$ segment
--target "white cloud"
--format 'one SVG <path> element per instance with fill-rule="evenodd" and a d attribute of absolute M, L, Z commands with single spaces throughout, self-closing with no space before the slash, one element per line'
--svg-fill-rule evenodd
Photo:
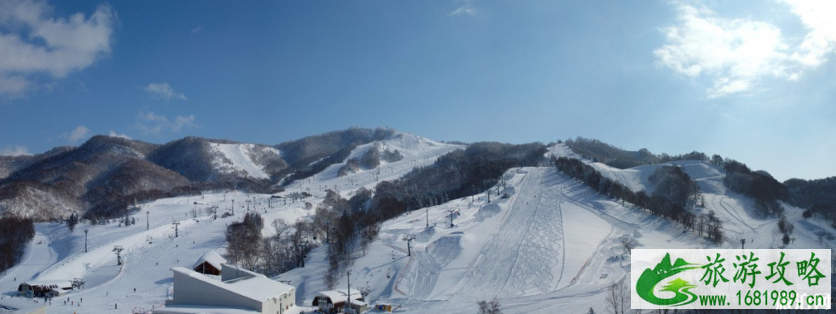
<path fill-rule="evenodd" d="M 790 6 L 790 10 L 799 17 L 802 23 L 808 31 L 803 41 L 798 48 L 792 55 L 792 59 L 807 67 L 816 67 L 828 60 L 827 56 L 836 50 L 836 19 L 833 17 L 836 12 L 836 2 L 832 1 L 781 0 Z"/>
<path fill-rule="evenodd" d="M 68 133 L 64 133 L 59 137 L 67 139 L 69 144 L 74 144 L 87 137 L 91 134 L 91 130 L 84 126 L 80 125 Z"/>
<path fill-rule="evenodd" d="M 178 132 L 182 130 L 184 128 L 190 128 L 195 126 L 195 117 L 194 115 L 190 115 L 188 116 L 177 116 L 174 122 L 171 126 L 171 130 L 174 132 Z"/>
<path fill-rule="evenodd" d="M 145 134 L 159 134 L 164 131 L 175 132 L 179 132 L 184 129 L 200 127 L 195 122 L 196 119 L 194 115 L 182 116 L 178 116 L 174 118 L 174 121 L 169 120 L 166 116 L 156 114 L 152 112 L 139 112 L 137 119 L 137 127 Z"/>
<path fill-rule="evenodd" d="M 43 1 L 33 0 L 0 1 L 0 96 L 17 96 L 37 85 L 35 76 L 46 73 L 54 79 L 66 77 L 70 72 L 84 69 L 93 64 L 97 59 L 110 53 L 114 26 L 118 23 L 116 12 L 108 5 L 102 3 L 88 18 L 81 13 L 76 13 L 68 17 L 54 17 L 52 7 Z"/>
<path fill-rule="evenodd" d="M 151 83 L 144 89 L 153 97 L 168 100 L 174 99 L 181 100 L 187 100 L 186 96 L 182 93 L 174 91 L 172 87 L 166 82 L 162 83 Z"/>
<path fill-rule="evenodd" d="M 1 150 L 0 151 L 0 155 L 9 156 L 13 156 L 32 155 L 25 146 L 7 146 Z"/>
<path fill-rule="evenodd" d="M 474 16 L 477 12 L 476 8 L 473 5 L 472 0 L 457 0 L 453 2 L 459 6 L 455 9 L 447 14 L 449 16 L 458 16 L 463 15 Z"/>
<path fill-rule="evenodd" d="M 112 130 L 110 130 L 109 135 L 109 136 L 114 137 L 118 137 L 126 139 L 131 139 L 130 137 L 124 134 L 119 134 L 115 132 Z"/>
<path fill-rule="evenodd" d="M 32 83 L 28 80 L 20 76 L 10 76 L 6 75 L 2 72 L 0 72 L 0 96 L 9 96 L 18 95 L 31 86 Z"/>
<path fill-rule="evenodd" d="M 766 77 L 773 77 L 789 79 L 797 78 L 797 73 L 793 73 L 794 64 L 789 62 L 788 47 L 785 43 L 780 29 L 768 23 L 746 19 L 731 19 L 719 17 L 713 12 L 705 8 L 699 8 L 688 5 L 679 5 L 679 24 L 663 29 L 668 43 L 653 52 L 659 64 L 691 77 L 707 76 L 713 80 L 713 86 L 707 90 L 709 97 L 718 97 L 743 92 L 751 89 L 757 82 Z"/>
<path fill-rule="evenodd" d="M 200 32 L 202 29 L 202 25 L 198 25 L 198 26 L 192 29 L 191 32 L 192 34 L 196 34 Z"/>

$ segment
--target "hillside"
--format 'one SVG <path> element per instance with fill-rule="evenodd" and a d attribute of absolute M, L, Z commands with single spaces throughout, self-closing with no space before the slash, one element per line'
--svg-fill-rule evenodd
<path fill-rule="evenodd" d="M 239 219 L 249 206 L 261 213 L 266 221 L 271 222 L 276 219 L 292 222 L 298 219 L 309 219 L 313 211 L 305 208 L 304 202 L 272 202 L 269 194 L 252 194 L 239 191 L 227 191 L 196 196 L 184 196 L 161 199 L 139 205 L 141 209 L 130 216 L 138 220 L 136 225 L 125 227 L 115 223 L 100 225 L 83 225 L 70 232 L 64 224 L 48 223 L 36 224 L 37 233 L 21 263 L 0 277 L 0 290 L 14 291 L 21 280 L 61 280 L 69 278 L 83 278 L 86 282 L 84 290 L 68 296 L 76 302 L 84 297 L 84 302 L 80 311 L 103 312 L 114 311 L 113 304 L 118 303 L 120 309 L 159 306 L 170 293 L 171 274 L 169 269 L 176 265 L 188 267 L 207 250 L 224 251 L 225 241 L 224 232 L 228 224 Z M 379 144 L 402 152 L 404 159 L 380 165 L 379 175 L 370 176 L 368 171 L 345 176 L 325 178 L 321 175 L 291 185 L 282 195 L 307 191 L 314 195 L 304 200 L 316 204 L 321 203 L 326 193 L 319 188 L 326 185 L 347 194 L 361 187 L 371 188 L 381 180 L 396 180 L 414 168 L 430 165 L 440 156 L 462 147 L 441 143 L 405 133 L 382 140 Z M 111 251 L 115 245 L 123 246 L 125 267 L 116 267 L 116 257 Z M 3 307 L 26 307 L 19 300 L 6 297 L 0 301 L 0 314 Z M 48 312 L 71 313 L 80 309 L 53 303 Z M 89 230 L 90 253 L 84 253 L 84 230 Z M 205 209 L 218 206 L 219 219 L 213 220 Z M 179 220 L 179 237 L 173 238 L 172 220 Z M 236 216 L 220 217 L 223 212 L 231 212 L 234 203 Z M 266 223 L 264 234 L 275 234 L 275 230 Z M 195 201 L 200 211 L 192 213 Z M 146 231 L 146 223 L 151 229 Z"/>
<path fill-rule="evenodd" d="M 53 219 L 68 216 L 73 212 L 83 213 L 92 208 L 101 208 L 96 212 L 104 215 L 120 210 L 109 204 L 87 202 L 95 195 L 96 190 L 115 180 L 133 181 L 141 179 L 135 175 L 148 176 L 158 173 L 152 170 L 144 171 L 155 166 L 143 159 L 158 146 L 157 145 L 117 137 L 95 136 L 77 148 L 67 149 L 60 153 L 53 154 L 14 172 L 0 182 L 0 191 L 4 192 L 0 197 L 0 212 L 29 215 L 37 219 Z M 177 176 L 163 176 L 146 179 L 160 184 L 153 189 L 158 189 L 175 183 L 170 182 L 178 180 Z M 127 162 L 137 171 L 132 172 L 120 171 Z M 132 191 L 137 187 L 123 187 L 122 191 Z M 127 197 L 131 194 L 117 194 L 109 197 Z M 131 177 L 117 178 L 119 174 Z M 112 186 L 108 188 L 114 189 L 119 187 Z"/>
<path fill-rule="evenodd" d="M 267 193 L 281 191 L 280 185 L 307 178 L 334 164 L 343 163 L 354 148 L 377 141 L 401 138 L 405 135 L 394 130 L 353 128 L 309 137 L 272 146 L 226 140 L 187 137 L 161 145 L 123 138 L 99 135 L 93 137 L 79 147 L 60 147 L 42 154 L 30 156 L 0 157 L 0 214 L 22 215 L 40 220 L 62 219 L 75 212 L 86 218 L 110 218 L 122 216 L 135 202 L 146 202 L 161 198 L 213 190 L 238 190 Z"/>
<path fill-rule="evenodd" d="M 114 303 L 121 309 L 159 307 L 173 294 L 170 267 L 189 266 L 208 249 L 227 254 L 226 229 L 246 212 L 258 212 L 265 222 L 260 234 L 268 241 L 278 234 L 283 241 L 293 241 L 295 222 L 311 223 L 312 229 L 302 230 L 314 248 L 305 255 L 305 268 L 297 265 L 273 278 L 289 282 L 297 288 L 297 304 L 309 305 L 317 292 L 330 289 L 326 280 L 331 246 L 316 229 L 317 216 L 334 201 L 327 199 L 330 189 L 349 201 L 366 190 L 374 190 L 371 200 L 341 212 L 358 217 L 377 215 L 391 218 L 382 220 L 376 237 L 364 249 L 357 242 L 350 248 L 345 269 L 337 274 L 335 287 L 346 287 L 345 270 L 351 270 L 352 287 L 368 291 L 368 301 L 393 303 L 406 313 L 474 313 L 477 301 L 497 298 L 507 313 L 584 313 L 591 307 L 597 312 L 606 312 L 603 295 L 610 284 L 629 278 L 630 255 L 621 244 L 626 240 L 641 248 L 737 248 L 741 239 L 747 239 L 746 248 L 815 248 L 836 246 L 836 231 L 826 220 L 802 218 L 803 209 L 780 202 L 788 221 L 795 225 L 792 242 L 785 246 L 781 241 L 776 216 L 760 217 L 754 213 L 755 200 L 725 187 L 725 169 L 701 160 L 680 160 L 620 169 L 581 157 L 562 143 L 542 149 L 542 144 L 511 145 L 495 143 L 476 143 L 469 146 L 446 144 L 403 132 L 364 144 L 352 145 L 341 162 L 334 162 L 308 178 L 291 182 L 282 193 L 264 194 L 227 190 L 157 199 L 140 205 L 140 210 L 130 215 L 138 222 L 132 226 L 82 224 L 71 233 L 64 224 L 36 223 L 37 233 L 21 263 L 0 277 L 0 290 L 13 291 L 21 280 L 66 280 L 83 277 L 86 286 L 67 295 L 73 303 L 84 299 L 80 309 L 53 302 L 48 311 L 59 313 L 85 312 L 116 313 Z M 599 171 L 602 175 L 637 191 L 652 192 L 660 187 L 649 178 L 662 167 L 678 167 L 698 184 L 704 204 L 690 204 L 687 210 L 699 215 L 711 212 L 722 222 L 723 237 L 719 245 L 678 223 L 603 194 L 557 170 L 546 157 L 573 157 Z M 227 145 L 225 154 L 239 174 L 261 175 L 253 166 L 261 163 L 242 160 L 251 145 L 209 142 Z M 377 167 L 362 166 L 339 175 L 352 159 L 362 160 L 371 150 L 400 152 L 400 160 L 379 160 Z M 460 197 L 454 184 L 483 176 L 472 171 L 506 167 L 480 188 L 466 187 Z M 116 167 L 108 178 L 138 177 L 127 173 L 134 166 Z M 4 298 L 0 306 L 25 308 L 27 299 Z M 405 212 L 392 215 L 377 206 L 386 199 L 387 206 L 404 206 Z M 117 268 L 112 250 L 115 245 L 123 247 L 124 266 Z M 84 253 L 84 230 L 90 231 L 90 253 Z M 186 177 L 161 166 L 155 176 L 173 173 L 190 183 Z M 127 186 L 157 185 L 138 178 Z M 170 222 L 179 221 L 177 238 Z M 414 238 L 407 254 L 407 234 Z M 216 220 L 211 215 L 215 207 L 219 214 Z M 303 192 L 312 196 L 297 199 Z M 435 195 L 423 191 L 443 191 Z M 524 166 L 509 166 L 522 161 Z M 220 215 L 234 211 L 234 216 Z"/>

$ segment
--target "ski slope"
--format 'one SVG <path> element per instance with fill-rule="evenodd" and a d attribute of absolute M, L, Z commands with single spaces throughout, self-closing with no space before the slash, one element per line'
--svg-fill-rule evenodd
<path fill-rule="evenodd" d="M 548 166 L 509 169 L 504 175 L 507 187 L 493 186 L 490 202 L 484 193 L 408 213 L 383 223 L 378 239 L 370 244 L 366 252 L 353 253 L 351 288 L 369 288 L 368 302 L 393 302 L 404 313 L 473 313 L 479 300 L 499 299 L 506 313 L 585 313 L 591 305 L 596 312 L 605 312 L 604 293 L 608 286 L 629 276 L 629 255 L 621 245 L 621 239 L 628 236 L 641 248 L 691 248 L 716 247 L 712 243 L 646 211 L 607 198 Z M 271 200 L 271 196 L 230 191 L 164 199 L 142 205 L 132 216 L 138 223 L 125 227 L 115 223 L 95 226 L 81 224 L 71 233 L 64 224 L 36 223 L 37 237 L 29 244 L 22 262 L 0 277 L 0 314 L 7 308 L 32 308 L 34 300 L 15 297 L 18 284 L 28 280 L 69 280 L 82 277 L 87 283 L 82 289 L 52 300 L 48 313 L 121 313 L 161 306 L 172 292 L 172 266 L 189 267 L 209 249 L 224 254 L 226 226 L 248 210 L 261 213 L 265 221 L 264 236 L 275 232 L 269 223 L 278 218 L 290 223 L 298 219 L 309 219 L 312 212 L 305 207 L 306 201 L 315 207 L 324 198 L 326 189 L 334 189 L 347 198 L 360 187 L 372 188 L 380 181 L 398 179 L 414 168 L 432 164 L 439 156 L 462 147 L 434 141 L 409 134 L 404 134 L 358 147 L 349 156 L 360 156 L 373 145 L 400 151 L 405 159 L 340 177 L 335 174 L 344 163 L 335 164 L 315 176 L 291 183 L 283 194 L 305 191 L 314 195 L 300 202 Z M 699 183 L 707 204 L 696 211 L 713 211 L 724 223 L 725 241 L 720 247 L 737 247 L 740 238 L 747 238 L 747 248 L 771 248 L 781 246 L 775 218 L 761 219 L 751 217 L 751 200 L 725 189 L 722 170 L 702 162 L 674 162 Z M 326 247 L 320 247 L 309 253 L 306 265 L 273 278 L 290 281 L 297 289 L 297 304 L 308 305 L 319 291 L 328 290 L 322 279 L 327 268 Z M 796 227 L 790 248 L 832 247 L 836 242 L 825 238 L 819 243 L 818 232 L 836 233 L 826 222 L 802 219 L 799 209 L 785 205 L 787 217 Z M 638 190 L 653 190 L 647 178 L 660 164 L 620 170 L 586 160 L 605 175 Z M 234 203 L 235 216 L 213 220 L 206 209 L 216 206 L 219 213 L 231 211 Z M 567 148 L 557 145 L 548 149 L 551 155 L 578 157 Z M 121 245 L 124 264 L 118 267 L 112 247 Z M 414 235 L 410 256 L 403 236 Z M 84 230 L 88 230 L 88 253 L 84 252 Z M 497 195 L 496 191 L 514 191 L 506 199 Z M 344 289 L 348 282 L 344 275 L 336 286 Z M 176 238 L 172 222 L 179 222 Z"/>
<path fill-rule="evenodd" d="M 242 172 L 247 176 L 256 179 L 269 179 L 269 175 L 265 172 L 264 167 L 253 160 L 254 149 L 256 148 L 254 144 L 232 144 L 210 143 L 212 149 L 222 157 L 213 161 L 213 166 L 222 173 L 231 173 Z M 270 152 L 279 157 L 279 151 L 274 148 L 263 148 Z"/>
<path fill-rule="evenodd" d="M 549 153 L 557 157 L 568 157 L 581 159 L 609 178 L 626 186 L 635 191 L 645 190 L 649 194 L 656 188 L 648 179 L 659 166 L 678 166 L 697 182 L 705 202 L 704 207 L 695 208 L 696 213 L 707 214 L 712 211 L 722 221 L 725 240 L 724 247 L 739 247 L 740 239 L 746 239 L 746 248 L 761 249 L 768 249 L 784 247 L 780 240 L 782 235 L 777 228 L 777 218 L 757 218 L 752 214 L 753 201 L 745 196 L 727 189 L 722 181 L 725 175 L 722 169 L 701 161 L 678 161 L 661 164 L 647 165 L 626 169 L 619 169 L 585 159 L 571 151 L 565 144 L 558 144 L 549 148 Z M 799 235 L 789 247 L 806 248 L 819 248 L 823 246 L 818 240 L 817 232 L 834 233 L 833 229 L 824 222 L 802 219 L 801 214 L 804 210 L 782 203 L 789 221 L 804 228 Z"/>
<path fill-rule="evenodd" d="M 343 197 L 347 197 L 354 191 L 362 187 L 372 189 L 381 181 L 391 181 L 399 178 L 416 168 L 433 164 L 438 157 L 458 149 L 464 149 L 463 145 L 449 144 L 440 142 L 407 133 L 398 133 L 380 141 L 376 141 L 356 147 L 343 162 L 332 164 L 321 172 L 309 178 L 296 181 L 288 187 L 288 191 L 323 192 L 328 189 L 339 192 Z M 358 172 L 349 174 L 342 177 L 338 176 L 339 169 L 345 165 L 347 160 L 351 158 L 359 158 L 369 149 L 377 144 L 381 152 L 385 149 L 398 150 L 404 156 L 402 160 L 390 163 L 381 159 L 381 165 L 374 169 L 362 169 Z"/>
<path fill-rule="evenodd" d="M 518 192 L 506 199 L 493 197 L 489 204 L 484 193 L 471 201 L 470 197 L 456 200 L 424 210 L 417 210 L 384 223 L 379 239 L 370 246 L 369 254 L 357 258 L 352 267 L 352 284 L 371 289 L 370 299 L 398 304 L 408 313 L 472 313 L 477 300 L 497 298 L 504 304 L 516 304 L 507 312 L 514 313 L 525 304 L 533 307 L 524 312 L 539 313 L 586 311 L 590 303 L 581 300 L 588 296 L 600 296 L 608 285 L 625 277 L 629 271 L 629 259 L 622 260 L 623 249 L 619 239 L 623 236 L 635 237 L 640 247 L 701 247 L 709 244 L 695 235 L 685 233 L 676 225 L 637 209 L 623 206 L 599 195 L 550 167 L 513 169 L 506 173 L 506 182 Z M 283 274 L 280 279 L 300 282 L 299 302 L 310 303 L 317 291 L 324 289 L 321 277 L 327 265 L 321 248 L 314 251 L 307 267 Z M 406 256 L 406 244 L 402 239 L 405 234 L 415 234 L 411 256 Z M 449 211 L 459 211 L 454 217 L 454 227 L 449 226 Z M 343 277 L 338 286 L 346 286 L 347 280 Z"/>

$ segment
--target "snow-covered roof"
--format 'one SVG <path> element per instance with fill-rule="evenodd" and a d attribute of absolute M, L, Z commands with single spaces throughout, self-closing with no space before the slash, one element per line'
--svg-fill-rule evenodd
<path fill-rule="evenodd" d="M 72 281 L 64 280 L 42 280 L 38 281 L 27 281 L 22 284 L 26 284 L 30 286 L 48 286 L 55 285 L 62 288 L 67 287 L 72 287 Z"/>
<path fill-rule="evenodd" d="M 335 290 L 323 291 L 319 293 L 320 296 L 324 296 L 329 298 L 332 303 L 344 303 L 347 296 L 346 289 L 337 289 Z M 362 299 L 362 296 L 359 290 L 354 289 L 350 289 L 351 297 L 352 301 Z"/>
<path fill-rule="evenodd" d="M 262 302 L 270 298 L 276 297 L 276 298 L 293 290 L 295 287 L 276 281 L 272 280 L 263 275 L 253 273 L 255 276 L 242 277 L 226 281 L 219 281 L 204 275 L 182 267 L 173 267 L 172 271 L 192 277 L 201 281 L 206 284 L 215 286 L 258 302 Z"/>
<path fill-rule="evenodd" d="M 211 250 L 203 254 L 191 268 L 194 268 L 205 262 L 207 262 L 214 267 L 219 270 L 222 268 L 222 264 L 227 262 L 218 252 Z"/>

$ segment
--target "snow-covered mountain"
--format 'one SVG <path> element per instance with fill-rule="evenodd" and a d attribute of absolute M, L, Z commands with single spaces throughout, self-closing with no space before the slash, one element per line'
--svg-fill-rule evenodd
<path fill-rule="evenodd" d="M 215 140 L 193 137 L 188 137 L 170 142 L 155 150 L 148 158 L 155 163 L 179 173 L 193 182 L 217 183 L 232 182 L 247 180 L 265 180 L 264 185 L 269 185 L 270 176 L 275 173 L 287 167 L 275 148 L 264 145 L 234 142 L 226 140 Z"/>
<path fill-rule="evenodd" d="M 819 248 L 836 246 L 836 229 L 819 216 L 804 219 L 804 210 L 781 201 L 784 215 L 795 227 L 794 240 L 784 247 L 775 216 L 757 216 L 753 198 L 730 190 L 724 182 L 727 174 L 723 168 L 703 160 L 679 160 L 620 169 L 583 157 L 561 142 L 539 151 L 541 162 L 503 168 L 496 180 L 483 183 L 488 193 L 466 186 L 462 191 L 478 192 L 455 197 L 426 194 L 452 182 L 464 182 L 469 172 L 487 171 L 489 156 L 515 156 L 514 147 L 490 143 L 477 147 L 439 142 L 411 134 L 396 132 L 377 137 L 375 130 L 350 130 L 345 133 L 332 133 L 273 147 L 223 141 L 192 139 L 166 145 L 171 156 L 179 156 L 171 146 L 207 146 L 205 163 L 188 169 L 173 163 L 161 168 L 179 175 L 192 185 L 204 175 L 219 177 L 228 175 L 250 181 L 265 180 L 285 188 L 277 194 L 261 194 L 223 189 L 198 195 L 161 198 L 140 205 L 142 210 L 131 215 L 138 223 L 127 228 L 113 224 L 95 226 L 83 225 L 70 232 L 64 224 L 36 223 L 37 234 L 21 263 L 0 277 L 0 291 L 14 291 L 20 281 L 85 279 L 85 287 L 67 295 L 73 303 L 84 299 L 80 308 L 53 301 L 48 312 L 65 313 L 79 312 L 116 313 L 114 303 L 122 309 L 161 307 L 173 292 L 170 267 L 191 265 L 209 249 L 226 254 L 225 230 L 248 210 L 260 213 L 265 223 L 260 233 L 266 237 L 277 234 L 273 221 L 311 221 L 331 189 L 347 199 L 365 189 L 392 193 L 416 178 L 434 180 L 425 185 L 405 185 L 404 195 L 418 199 L 417 203 L 389 201 L 390 206 L 421 204 L 382 222 L 377 237 L 364 249 L 358 248 L 346 257 L 352 262 L 336 277 L 335 287 L 347 286 L 346 270 L 351 270 L 351 286 L 368 292 L 367 301 L 396 304 L 403 313 L 474 313 L 479 300 L 499 299 L 506 313 L 586 313 L 591 306 L 597 313 L 606 312 L 604 297 L 607 287 L 630 276 L 629 254 L 622 245 L 626 240 L 641 248 L 735 248 L 740 239 L 747 239 L 746 248 Z M 652 194 L 658 186 L 649 178 L 662 166 L 680 167 L 699 186 L 703 203 L 687 208 L 696 214 L 712 214 L 722 222 L 723 240 L 718 244 L 676 222 L 608 196 L 557 170 L 547 157 L 573 157 L 610 179 L 634 190 Z M 329 289 L 325 279 L 329 263 L 329 248 L 321 237 L 308 239 L 315 249 L 306 255 L 305 266 L 281 274 L 273 279 L 290 282 L 297 290 L 297 304 L 309 306 L 317 292 Z M 0 298 L 0 306 L 24 307 L 30 299 Z M 148 150 L 123 148 L 133 155 L 159 156 L 161 147 Z M 278 155 L 286 166 L 275 173 L 264 167 Z M 234 203 L 236 216 L 212 218 L 207 208 L 229 213 Z M 124 266 L 116 266 L 113 246 L 123 246 Z M 376 167 L 364 161 L 375 149 L 380 155 Z M 90 230 L 90 252 L 84 253 L 85 230 Z M 447 171 L 462 165 L 480 165 L 463 172 Z M 397 151 L 401 158 L 383 159 L 384 151 Z M 289 174 L 310 171 L 310 175 L 287 181 Z M 287 196 L 304 193 L 312 195 L 297 202 Z M 343 172 L 354 159 L 361 166 Z M 171 220 L 180 221 L 175 239 Z M 413 238 L 408 256 L 405 235 Z M 503 157 L 497 159 L 502 166 L 514 164 Z"/>
<path fill-rule="evenodd" d="M 12 173 L 0 182 L 0 213 L 20 214 L 38 219 L 51 219 L 68 216 L 71 212 L 82 213 L 92 210 L 100 215 L 105 215 L 114 211 L 118 207 L 127 208 L 127 197 L 143 197 L 143 193 L 151 197 L 155 194 L 165 196 L 175 188 L 188 186 L 188 181 L 177 174 L 144 159 L 159 146 L 158 145 L 115 137 L 95 136 L 80 146 L 52 151 L 36 157 L 37 161 Z"/>
<path fill-rule="evenodd" d="M 351 128 L 283 143 L 274 146 L 194 137 L 187 137 L 161 145 L 123 138 L 98 135 L 78 147 L 59 147 L 43 154 L 31 156 L 0 157 L 0 214 L 7 213 L 45 220 L 66 217 L 75 211 L 87 218 L 120 216 L 135 202 L 148 202 L 159 198 L 222 189 L 234 189 L 256 192 L 273 192 L 281 190 L 281 185 L 309 177 L 334 164 L 346 162 L 346 155 L 359 146 L 386 141 L 403 141 L 405 134 L 390 129 L 369 129 Z"/>

